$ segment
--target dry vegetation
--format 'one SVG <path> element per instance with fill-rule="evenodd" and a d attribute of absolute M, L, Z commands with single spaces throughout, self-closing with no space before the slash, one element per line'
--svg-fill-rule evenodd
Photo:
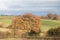
<path fill-rule="evenodd" d="M 51 28 L 51 29 L 47 31 L 47 35 L 53 37 L 60 37 L 60 27 L 56 28 Z"/>
<path fill-rule="evenodd" d="M 20 16 L 15 17 L 13 21 L 12 20 L 12 24 L 8 27 L 14 29 L 15 30 L 15 34 L 19 34 L 18 30 L 27 30 L 27 32 L 31 30 L 37 33 L 40 32 L 41 22 L 40 21 L 40 17 L 35 15 L 29 14 L 25 14 Z"/>
<path fill-rule="evenodd" d="M 60 15 L 49 13 L 48 12 L 47 16 L 41 16 L 42 19 L 47 19 L 56 20 L 60 20 Z"/>
<path fill-rule="evenodd" d="M 56 20 L 58 16 L 56 15 L 56 16 L 53 16 L 49 14 L 48 17 L 42 17 L 47 19 L 54 19 L 54 20 L 45 20 L 45 19 L 43 19 L 41 20 L 40 16 L 32 15 L 32 14 L 24 14 L 24 15 L 16 16 L 16 17 L 11 17 L 11 18 L 9 17 L 7 18 L 5 17 L 5 18 L 2 18 L 0 17 L 0 19 L 3 19 L 3 20 L 0 20 L 1 22 L 5 22 L 5 20 L 6 20 L 7 24 L 9 24 L 9 25 L 7 25 L 3 23 L 0 24 L 0 38 L 8 38 L 8 37 L 15 37 L 16 36 L 16 37 L 20 37 L 21 36 L 21 34 L 24 34 L 25 33 L 28 32 L 29 35 L 36 35 L 36 34 L 39 34 L 41 32 L 41 25 L 42 25 L 43 27 L 48 27 L 43 29 L 44 31 L 48 28 L 52 27 L 52 26 L 55 27 L 56 25 L 57 27 L 60 26 L 60 22 L 55 20 Z M 47 32 L 45 32 L 43 36 L 46 34 L 47 35 L 47 34 L 50 35 L 50 34 L 48 34 L 48 32 L 53 32 L 54 33 L 53 35 L 55 35 L 55 31 L 56 33 L 60 33 L 59 29 L 58 32 L 54 29 L 47 30 Z M 12 22 L 11 21 L 7 21 L 12 19 Z M 1 28 L 4 28 L 1 30 Z M 43 23 L 41 24 L 41 22 Z M 27 36 L 26 34 L 25 36 Z M 15 18 L 13 19 L 13 18 Z M 52 24 L 52 23 L 54 23 Z M 52 30 L 54 30 L 52 31 Z M 52 17 L 53 17 L 53 18 Z M 6 19 L 5 19 L 6 18 Z M 7 20 L 6 20 L 7 19 Z M 43 25 L 42 24 L 43 24 Z M 5 28 L 6 28 L 6 29 Z M 5 29 L 5 30 L 4 30 Z M 45 29 L 45 30 L 44 29 Z M 60 34 L 59 35 L 60 35 Z"/>

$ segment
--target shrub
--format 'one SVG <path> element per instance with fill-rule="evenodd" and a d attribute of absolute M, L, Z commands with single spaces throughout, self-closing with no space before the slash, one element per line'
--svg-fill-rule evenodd
<path fill-rule="evenodd" d="M 47 36 L 59 37 L 60 37 L 60 27 L 56 28 L 53 29 L 53 28 L 49 30 L 48 30 L 47 34 L 49 35 Z"/>
<path fill-rule="evenodd" d="M 30 37 L 31 36 L 35 36 L 36 34 L 36 36 L 40 34 L 41 31 L 37 32 L 36 32 L 32 30 L 28 33 Z"/>
<path fill-rule="evenodd" d="M 16 30 L 16 29 L 19 30 L 29 30 L 27 31 L 32 30 L 37 33 L 40 31 L 41 24 L 40 17 L 35 15 L 29 14 L 23 14 L 25 15 L 18 16 L 13 19 L 12 23 L 12 27 L 9 28 L 14 28 Z M 16 33 L 18 32 L 14 32 Z"/>

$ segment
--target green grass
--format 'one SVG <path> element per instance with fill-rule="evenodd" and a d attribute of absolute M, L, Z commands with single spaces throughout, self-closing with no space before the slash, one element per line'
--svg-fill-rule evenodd
<path fill-rule="evenodd" d="M 58 20 L 47 20 L 43 19 L 41 20 L 42 22 L 42 30 L 45 31 L 49 30 L 51 28 L 60 27 L 60 21 Z"/>
<path fill-rule="evenodd" d="M 60 20 L 49 20 L 43 19 L 41 20 L 42 22 L 42 28 L 41 26 L 42 31 L 46 31 L 51 28 L 59 27 L 60 25 Z M 0 23 L 2 23 L 11 24 L 12 20 L 13 19 L 3 18 L 5 19 L 0 19 Z"/>
<path fill-rule="evenodd" d="M 51 28 L 60 27 L 60 20 L 49 20 L 43 19 L 41 20 L 42 24 L 42 28 L 41 26 L 42 31 L 46 31 L 50 29 Z M 0 23 L 2 23 L 11 24 L 12 20 L 13 19 L 7 18 L 2 18 L 4 19 L 0 19 Z M 8 29 L 6 28 L 0 28 L 0 31 L 6 31 Z M 8 39 L 6 39 L 6 40 L 10 40 Z M 2 40 L 2 39 L 1 38 L 1 40 Z M 20 40 L 20 39 L 19 38 L 19 40 Z M 4 39 L 4 40 L 5 40 L 5 39 Z"/>
<path fill-rule="evenodd" d="M 13 20 L 9 19 L 0 19 L 0 23 L 12 24 L 11 23 L 11 21 Z"/>

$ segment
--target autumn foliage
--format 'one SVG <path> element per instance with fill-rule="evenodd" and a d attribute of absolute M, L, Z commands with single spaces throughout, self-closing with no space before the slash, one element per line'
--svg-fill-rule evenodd
<path fill-rule="evenodd" d="M 11 24 L 9 28 L 12 28 L 18 30 L 32 30 L 36 32 L 39 32 L 40 30 L 41 24 L 40 17 L 35 15 L 29 14 L 23 14 L 25 15 L 17 16 L 15 17 L 12 22 L 12 26 Z"/>

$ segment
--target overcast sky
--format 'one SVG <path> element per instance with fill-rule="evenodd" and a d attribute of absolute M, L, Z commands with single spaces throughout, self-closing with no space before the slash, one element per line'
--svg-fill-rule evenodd
<path fill-rule="evenodd" d="M 0 15 L 17 15 L 25 13 L 32 13 L 38 15 L 44 15 L 45 13 L 45 16 L 48 12 L 57 13 L 55 14 L 60 14 L 60 0 L 0 0 Z"/>

